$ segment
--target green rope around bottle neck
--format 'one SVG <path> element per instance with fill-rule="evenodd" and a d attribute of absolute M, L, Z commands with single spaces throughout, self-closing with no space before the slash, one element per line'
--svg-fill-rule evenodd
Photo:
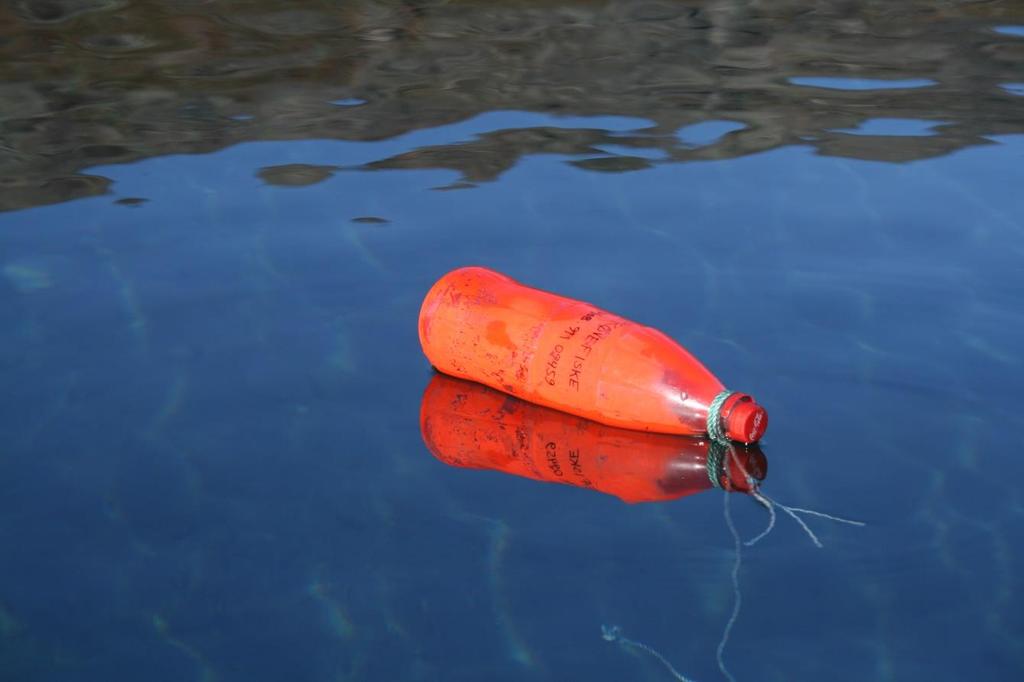
<path fill-rule="evenodd" d="M 706 430 L 713 441 L 728 443 L 729 441 L 722 428 L 721 410 L 726 401 L 737 392 L 724 390 L 715 397 L 710 404 L 706 424 Z"/>

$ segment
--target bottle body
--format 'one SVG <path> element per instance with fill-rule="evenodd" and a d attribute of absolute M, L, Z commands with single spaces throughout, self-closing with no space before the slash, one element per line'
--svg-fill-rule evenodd
<path fill-rule="evenodd" d="M 421 433 L 427 447 L 436 458 L 451 466 L 492 470 L 540 481 L 587 488 L 613 495 L 629 503 L 672 500 L 714 488 L 744 492 L 764 478 L 767 465 L 761 449 L 719 445 L 707 439 L 620 429 L 519 400 L 477 383 L 435 373 L 425 391 L 420 408 Z"/>
<path fill-rule="evenodd" d="M 644 431 L 695 435 L 707 433 L 709 408 L 725 389 L 719 380 L 685 349 L 662 333 L 583 302 L 528 287 L 500 273 L 476 266 L 450 271 L 435 284 L 425 298 L 419 318 L 419 339 L 429 360 L 439 371 L 487 385 L 523 399 L 613 426 Z M 763 409 L 743 394 L 731 394 L 720 407 L 728 436 L 746 442 L 757 441 L 767 424 Z"/>

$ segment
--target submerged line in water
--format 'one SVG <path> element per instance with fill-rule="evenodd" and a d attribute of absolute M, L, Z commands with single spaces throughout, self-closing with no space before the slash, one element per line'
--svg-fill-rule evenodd
<path fill-rule="evenodd" d="M 732 612 L 723 631 L 722 637 L 716 651 L 716 658 L 720 671 L 731 682 L 735 682 L 735 679 L 727 669 L 724 662 L 724 650 L 730 637 L 732 629 L 737 621 L 742 602 L 742 598 L 739 583 L 739 574 L 742 558 L 742 543 L 738 532 L 731 516 L 730 507 L 730 495 L 725 493 L 723 511 L 726 522 L 734 541 L 735 556 L 731 576 L 734 598 L 734 603 Z"/>
<path fill-rule="evenodd" d="M 641 642 L 624 637 L 619 626 L 613 626 L 601 625 L 603 639 L 610 642 L 617 642 L 623 646 L 639 649 L 651 655 L 661 662 L 674 678 L 680 682 L 694 682 L 677 671 L 668 660 L 657 651 L 651 647 Z"/>

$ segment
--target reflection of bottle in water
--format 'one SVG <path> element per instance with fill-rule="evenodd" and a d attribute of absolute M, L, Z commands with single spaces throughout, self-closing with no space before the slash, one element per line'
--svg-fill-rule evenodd
<path fill-rule="evenodd" d="M 767 464 L 760 448 L 718 444 L 708 439 L 649 433 L 615 428 L 522 401 L 479 384 L 435 373 L 424 394 L 421 409 L 421 430 L 426 445 L 439 460 L 454 466 L 496 470 L 541 481 L 561 483 L 595 489 L 631 503 L 670 500 L 717 487 L 722 489 L 749 492 L 752 484 L 764 479 Z"/>
<path fill-rule="evenodd" d="M 690 435 L 710 434 L 714 439 L 756 443 L 767 429 L 767 413 L 750 396 L 725 390 L 721 382 L 684 348 L 663 333 L 585 303 L 528 287 L 502 274 L 480 267 L 465 267 L 444 275 L 427 293 L 419 316 L 419 336 L 424 352 L 435 368 L 452 376 L 474 380 L 523 399 L 617 427 L 654 432 Z"/>

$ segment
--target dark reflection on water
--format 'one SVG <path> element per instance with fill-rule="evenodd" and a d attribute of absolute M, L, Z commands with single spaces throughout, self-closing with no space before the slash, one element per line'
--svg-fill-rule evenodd
<path fill-rule="evenodd" d="M 1024 129 L 1019 88 L 1024 54 L 1019 28 L 1024 16 L 1019 2 L 779 3 L 634 1 L 586 2 L 445 2 L 438 0 L 276 3 L 238 0 L 213 3 L 100 0 L 20 0 L 0 7 L 0 209 L 13 209 L 105 193 L 110 183 L 82 169 L 173 153 L 210 152 L 242 141 L 315 139 L 378 140 L 495 111 L 516 110 L 559 114 L 629 116 L 647 122 L 615 136 L 598 128 L 511 128 L 374 161 L 366 168 L 453 168 L 471 182 L 492 180 L 530 153 L 582 154 L 573 164 L 586 170 L 620 172 L 647 168 L 652 164 L 735 157 L 799 142 L 830 155 L 896 162 L 931 157 Z M 878 116 L 933 123 L 934 135 L 865 139 L 844 133 Z M 706 121 L 728 121 L 737 128 L 697 146 L 679 138 L 677 130 Z M 659 150 L 656 160 L 641 152 Z"/>

